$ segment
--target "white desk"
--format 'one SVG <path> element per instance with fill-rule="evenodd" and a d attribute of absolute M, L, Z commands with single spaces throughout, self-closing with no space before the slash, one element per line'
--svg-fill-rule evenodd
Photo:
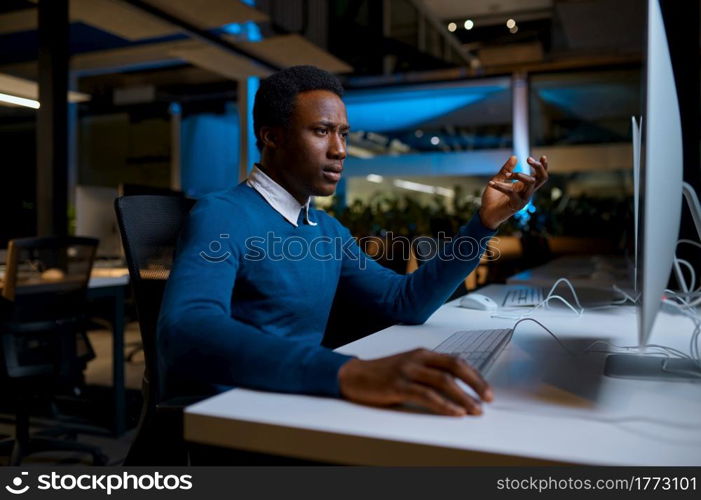
<path fill-rule="evenodd" d="M 494 388 L 495 402 L 485 406 L 483 417 L 445 417 L 403 409 L 381 409 L 354 404 L 343 400 L 235 389 L 187 408 L 185 416 L 185 438 L 194 442 L 339 463 L 379 465 L 470 465 L 565 463 L 601 465 L 701 465 L 701 383 L 645 382 L 607 378 L 601 375 L 605 354 L 589 353 L 571 357 L 540 327 L 530 322 L 519 325 L 509 346 L 495 363 L 487 378 Z M 338 351 L 366 358 L 380 357 L 418 347 L 433 348 L 457 329 L 509 327 L 515 320 L 490 318 L 490 313 L 460 309 L 454 301 L 440 308 L 424 326 L 395 326 L 345 346 Z M 564 310 L 539 312 L 534 316 L 556 332 L 571 349 L 581 351 L 595 339 L 611 338 L 623 345 L 635 344 L 636 317 L 632 306 L 608 310 L 589 311 L 579 318 Z M 687 350 L 691 321 L 664 313 L 653 332 L 652 341 Z M 481 290 L 499 302 L 503 287 L 494 285 Z"/>

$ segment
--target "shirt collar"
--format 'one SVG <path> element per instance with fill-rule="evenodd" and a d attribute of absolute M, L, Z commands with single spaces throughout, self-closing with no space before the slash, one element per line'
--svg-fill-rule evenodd
<path fill-rule="evenodd" d="M 285 218 L 288 222 L 297 227 L 301 209 L 304 209 L 304 220 L 306 224 L 314 226 L 318 224 L 309 219 L 310 197 L 303 206 L 287 191 L 272 179 L 256 164 L 253 168 L 248 177 L 246 183 L 255 190 L 268 202 L 271 207 Z"/>

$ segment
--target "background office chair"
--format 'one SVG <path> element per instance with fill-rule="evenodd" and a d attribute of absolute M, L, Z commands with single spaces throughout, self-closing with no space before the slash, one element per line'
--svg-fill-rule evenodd
<path fill-rule="evenodd" d="M 125 460 L 124 465 L 186 465 L 188 459 L 182 431 L 182 409 L 188 404 L 195 402 L 194 398 L 181 398 L 163 401 L 163 375 L 160 370 L 156 327 L 164 291 L 172 263 L 179 232 L 194 201 L 183 197 L 146 195 L 119 197 L 114 203 L 129 271 L 145 355 L 145 370 L 142 388 L 144 400 L 137 435 Z"/>
<path fill-rule="evenodd" d="M 75 432 L 60 428 L 48 429 L 30 436 L 30 407 L 33 400 L 40 396 L 52 396 L 63 384 L 73 388 L 76 383 L 82 383 L 82 370 L 94 354 L 85 333 L 85 298 L 98 240 L 91 238 L 67 237 L 45 237 L 11 240 L 9 244 L 6 269 L 2 291 L 0 321 L 0 357 L 2 385 L 10 393 L 15 404 L 15 437 L 4 441 L 0 446 L 5 449 L 12 448 L 10 465 L 19 465 L 24 457 L 35 452 L 51 450 L 79 451 L 91 454 L 95 465 L 104 465 L 107 459 L 98 448 L 73 441 L 59 440 L 54 437 L 65 433 L 75 440 Z"/>

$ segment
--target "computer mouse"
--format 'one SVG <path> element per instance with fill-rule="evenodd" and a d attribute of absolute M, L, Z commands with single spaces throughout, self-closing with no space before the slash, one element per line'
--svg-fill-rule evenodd
<path fill-rule="evenodd" d="M 464 308 L 477 310 L 490 311 L 496 311 L 498 307 L 496 302 L 487 296 L 477 293 L 471 293 L 461 298 L 459 305 Z"/>

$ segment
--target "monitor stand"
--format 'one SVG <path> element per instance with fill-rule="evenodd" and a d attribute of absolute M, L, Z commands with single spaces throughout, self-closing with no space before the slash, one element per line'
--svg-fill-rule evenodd
<path fill-rule="evenodd" d="M 647 380 L 670 381 L 678 381 L 682 382 L 695 381 L 701 383 L 701 368 L 692 360 L 688 359 L 670 358 L 651 355 L 637 354 L 612 354 L 607 357 L 604 369 L 604 375 L 612 377 Z"/>
<path fill-rule="evenodd" d="M 690 359 L 669 358 L 652 355 L 647 355 L 642 354 L 612 354 L 607 357 L 604 369 L 604 374 L 613 377 L 649 380 L 680 381 L 696 381 L 701 382 L 701 369 L 695 361 Z M 691 185 L 684 181 L 682 191 L 690 211 L 700 240 L 701 240 L 701 205 L 695 191 Z M 684 283 L 682 272 L 675 258 L 674 269 L 680 283 Z"/>

